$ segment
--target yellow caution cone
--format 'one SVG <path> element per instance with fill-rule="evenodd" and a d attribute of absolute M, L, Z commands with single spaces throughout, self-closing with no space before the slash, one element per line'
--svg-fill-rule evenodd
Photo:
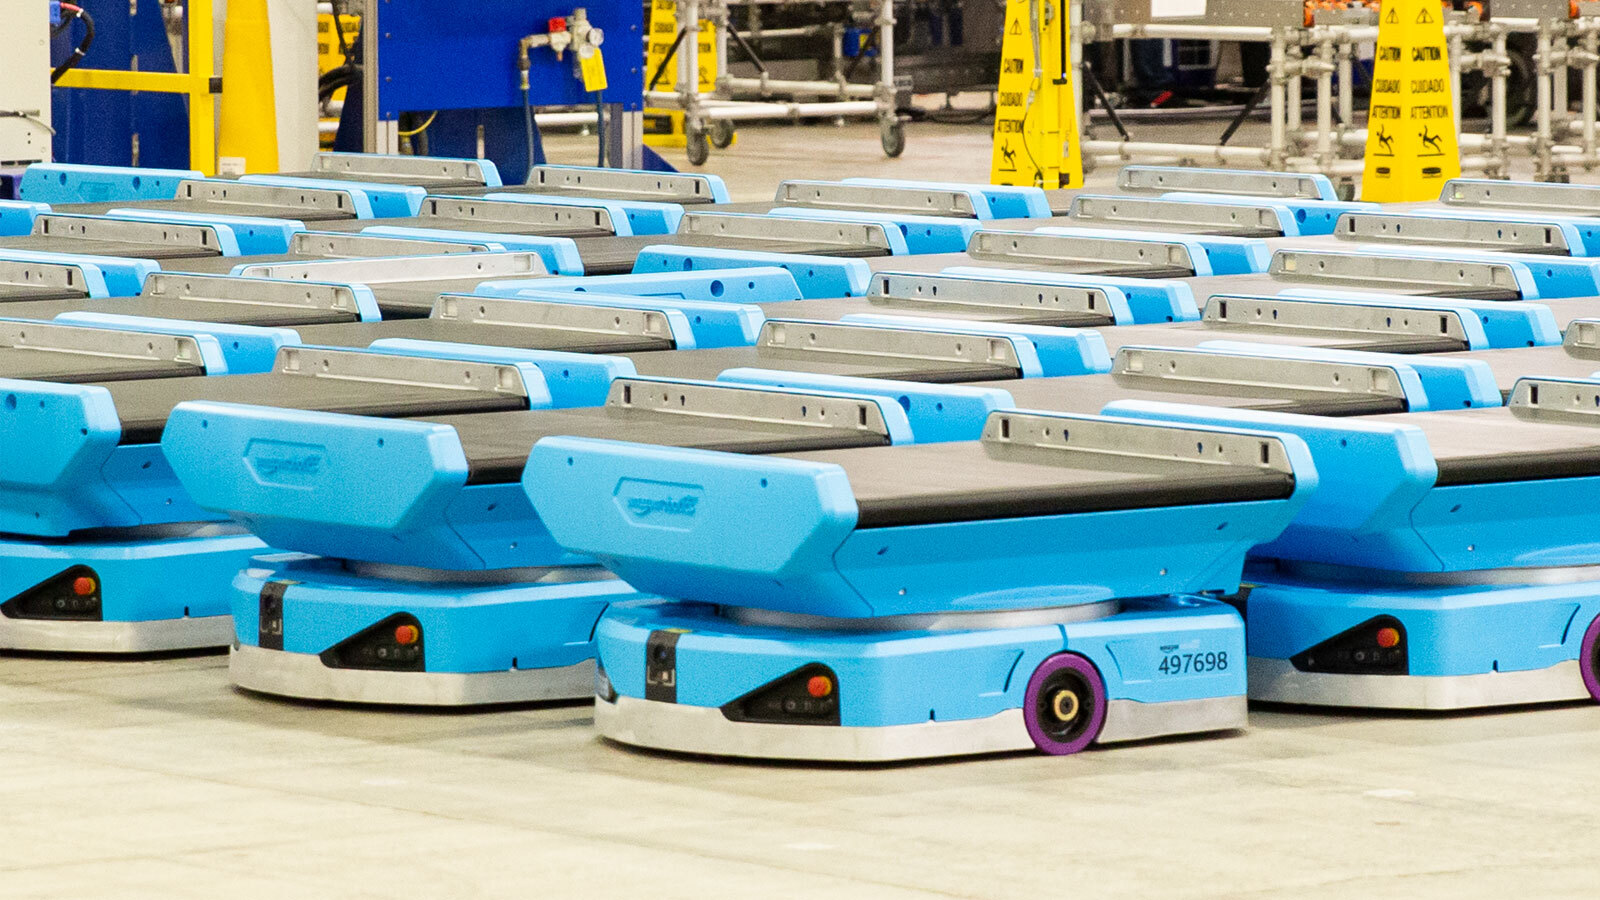
<path fill-rule="evenodd" d="M 218 152 L 219 171 L 229 174 L 278 172 L 279 161 L 270 31 L 266 0 L 229 0 L 224 27 L 223 74 Z"/>
<path fill-rule="evenodd" d="M 1458 177 L 1461 170 L 1455 111 L 1453 107 L 1450 69 L 1440 0 L 1382 0 L 1374 69 L 1361 200 L 1375 202 L 1418 202 L 1438 199 L 1447 180 Z"/>

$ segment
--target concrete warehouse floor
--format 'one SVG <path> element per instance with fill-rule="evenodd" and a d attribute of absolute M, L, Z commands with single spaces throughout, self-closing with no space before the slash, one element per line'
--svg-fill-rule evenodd
<path fill-rule="evenodd" d="M 361 710 L 271 701 L 230 690 L 222 655 L 116 661 L 0 655 L 0 898 L 401 898 L 597 896 L 634 898 L 813 897 L 1137 898 L 1592 897 L 1600 864 L 1595 760 L 1600 759 L 1600 707 L 1585 704 L 1470 715 L 1333 715 L 1303 710 L 1254 710 L 1249 731 L 1211 739 L 1158 741 L 1061 758 L 1020 755 L 914 766 L 863 768 L 720 763 L 630 751 L 595 739 L 584 704 L 466 714 Z M 714 153 L 711 165 L 743 199 L 767 196 L 782 178 L 878 174 L 956 180 L 985 178 L 989 144 L 981 129 L 915 125 L 903 160 L 884 160 L 872 125 L 746 128 L 736 149 Z M 581 162 L 587 142 L 556 138 L 553 156 Z"/>

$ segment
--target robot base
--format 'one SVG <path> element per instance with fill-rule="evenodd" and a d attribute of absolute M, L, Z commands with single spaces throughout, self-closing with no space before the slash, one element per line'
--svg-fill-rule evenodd
<path fill-rule="evenodd" d="M 1544 669 L 1451 676 L 1405 676 L 1309 673 L 1297 670 L 1289 660 L 1250 657 L 1248 664 L 1250 700 L 1306 705 L 1434 711 L 1449 711 L 1591 699 L 1576 661 L 1567 661 Z"/>
<path fill-rule="evenodd" d="M 1252 571 L 1255 581 L 1245 600 L 1250 700 L 1356 708 L 1450 711 L 1600 698 L 1600 584 L 1595 567 L 1528 569 L 1404 575 L 1318 566 Z"/>
<path fill-rule="evenodd" d="M 1243 728 L 1247 718 L 1241 621 L 1231 607 L 1199 597 L 1164 597 L 1019 611 L 941 613 L 844 621 L 680 602 L 612 608 L 602 620 L 596 639 L 602 664 L 595 717 L 601 735 L 626 745 L 703 755 L 812 761 L 887 762 L 1028 750 L 1067 755 L 1097 744 Z"/>
<path fill-rule="evenodd" d="M 11 539 L 0 541 L 0 572 L 6 573 L 0 596 L 11 598 L 0 604 L 0 649 L 49 652 L 130 654 L 222 648 L 233 642 L 233 622 L 228 610 L 229 581 L 252 557 L 266 549 L 259 540 L 232 525 L 196 524 L 120 530 L 62 541 Z"/>
<path fill-rule="evenodd" d="M 424 672 L 389 672 L 328 668 L 317 655 L 235 646 L 230 654 L 229 673 L 234 685 L 253 692 L 292 698 L 358 704 L 452 707 L 579 699 L 589 696 L 594 689 L 595 665 L 592 659 L 557 668 L 473 673 Z"/>
<path fill-rule="evenodd" d="M 611 701 L 596 697 L 595 724 L 602 737 L 638 747 L 701 755 L 828 762 L 890 762 L 1020 751 L 1037 749 L 1020 709 L 1010 709 L 982 719 L 883 726 L 845 726 L 822 728 L 814 726 L 732 722 L 718 708 L 686 706 L 619 696 Z M 1104 728 L 1093 743 L 1104 744 L 1173 735 L 1238 730 L 1247 725 L 1247 700 L 1243 695 L 1148 704 L 1127 700 L 1109 701 Z"/>
<path fill-rule="evenodd" d="M 594 694 L 593 630 L 608 605 L 645 598 L 626 584 L 594 567 L 452 573 L 353 563 L 292 553 L 258 558 L 234 580 L 234 619 L 238 636 L 229 659 L 232 683 L 252 692 L 300 699 L 374 705 L 452 707 L 585 699 Z"/>

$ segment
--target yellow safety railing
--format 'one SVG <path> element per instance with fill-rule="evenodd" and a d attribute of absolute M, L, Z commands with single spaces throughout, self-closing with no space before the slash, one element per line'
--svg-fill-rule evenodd
<path fill-rule="evenodd" d="M 215 68 L 212 0 L 188 0 L 186 11 L 188 46 L 188 73 L 174 73 L 75 68 L 64 74 L 56 83 L 55 87 L 104 90 L 183 94 L 187 96 L 190 138 L 190 167 L 210 176 L 216 173 L 216 111 L 211 79 Z"/>

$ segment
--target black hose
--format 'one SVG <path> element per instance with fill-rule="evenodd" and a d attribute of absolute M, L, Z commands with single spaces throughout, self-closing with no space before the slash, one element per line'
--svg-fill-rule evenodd
<path fill-rule="evenodd" d="M 597 116 L 598 156 L 597 165 L 602 168 L 607 166 L 607 126 L 605 106 L 601 92 L 595 92 L 595 108 Z"/>
<path fill-rule="evenodd" d="M 72 51 L 64 62 L 52 70 L 50 81 L 53 84 L 85 58 L 94 41 L 96 33 L 94 19 L 86 10 L 73 5 L 63 4 L 62 9 L 67 11 L 67 15 L 53 33 L 59 33 L 68 28 L 74 19 L 80 19 L 84 23 L 85 33 L 83 38 Z"/>

